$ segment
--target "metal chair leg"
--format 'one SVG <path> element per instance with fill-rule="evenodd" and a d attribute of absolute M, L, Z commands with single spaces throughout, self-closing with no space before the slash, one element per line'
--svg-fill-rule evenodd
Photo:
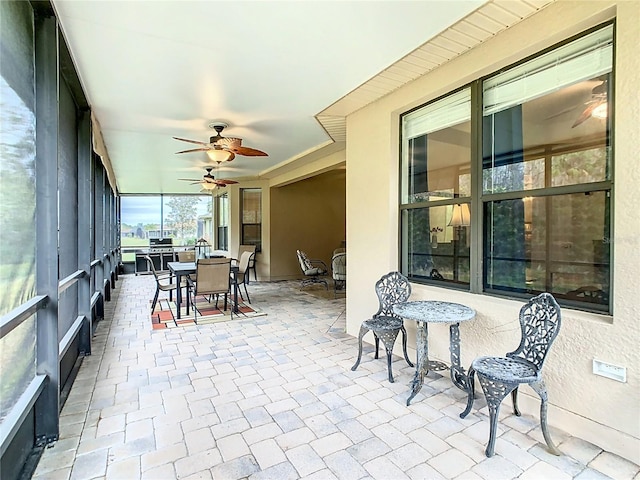
<path fill-rule="evenodd" d="M 489 442 L 486 448 L 485 453 L 487 457 L 492 457 L 494 454 L 498 417 L 501 404 L 503 400 L 517 385 L 511 384 L 507 384 L 490 379 L 477 372 L 479 381 L 485 395 L 490 416 L 490 435 Z"/>
<path fill-rule="evenodd" d="M 530 383 L 531 386 L 541 398 L 540 419 L 541 427 L 545 441 L 551 454 L 559 456 L 561 453 L 552 441 L 547 424 L 547 407 L 548 399 L 546 387 L 543 381 Z"/>
<path fill-rule="evenodd" d="M 390 383 L 394 383 L 392 371 L 392 361 L 393 347 L 397 338 L 397 336 L 400 330 L 398 329 L 396 330 L 383 332 L 379 337 L 382 341 L 384 345 L 387 359 L 388 377 Z M 378 338 L 378 334 L 376 337 Z"/>
<path fill-rule="evenodd" d="M 247 298 L 248 303 L 251 304 L 251 302 L 247 289 L 246 283 L 245 282 L 244 287 Z"/>
<path fill-rule="evenodd" d="M 154 310 L 158 299 L 160 289 L 158 288 L 157 287 L 154 298 L 152 302 L 151 310 L 152 314 Z"/>
<path fill-rule="evenodd" d="M 362 326 L 360 328 L 358 340 L 358 356 L 356 361 L 351 370 L 354 371 L 356 370 L 360 363 L 362 355 L 362 339 L 364 335 L 368 332 L 368 329 Z"/>
<path fill-rule="evenodd" d="M 472 408 L 475 396 L 475 370 L 470 366 L 468 373 L 468 394 L 467 405 L 464 411 L 460 414 L 460 418 L 465 418 L 470 412 Z"/>
<path fill-rule="evenodd" d="M 401 331 L 403 335 L 403 349 L 404 357 L 406 361 L 410 367 L 415 367 L 415 366 L 410 360 L 408 357 L 407 348 L 407 334 L 406 330 L 404 326 L 401 326 Z"/>
<path fill-rule="evenodd" d="M 388 379 L 390 383 L 394 383 L 394 380 L 392 372 L 392 349 L 387 348 L 386 351 L 387 361 L 388 375 Z"/>
<path fill-rule="evenodd" d="M 514 414 L 517 416 L 521 416 L 521 413 L 518 407 L 518 386 L 516 386 L 514 390 L 511 392 Z"/>

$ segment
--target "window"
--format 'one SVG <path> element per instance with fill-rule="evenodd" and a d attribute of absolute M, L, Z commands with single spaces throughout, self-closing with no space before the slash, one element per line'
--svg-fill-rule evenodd
<path fill-rule="evenodd" d="M 242 216 L 241 223 L 241 245 L 256 245 L 256 251 L 261 251 L 261 189 L 241 189 L 241 203 L 242 201 L 241 212 Z"/>
<path fill-rule="evenodd" d="M 123 251 L 122 258 L 123 262 L 133 262 L 135 258 L 135 250 L 148 247 L 150 239 L 171 238 L 173 246 L 195 245 L 196 239 L 203 238 L 210 242 L 212 238 L 210 224 L 211 195 L 149 195 L 145 196 L 121 196 L 121 244 Z"/>
<path fill-rule="evenodd" d="M 228 251 L 228 239 L 229 217 L 229 207 L 228 194 L 226 193 L 216 197 L 217 225 L 216 248 L 220 250 Z"/>
<path fill-rule="evenodd" d="M 527 296 L 543 291 L 551 292 L 562 304 L 597 311 L 609 311 L 610 285 L 611 174 L 612 160 L 609 106 L 611 95 L 613 55 L 613 26 L 609 25 L 474 84 L 469 104 L 478 114 L 461 123 L 459 98 L 463 90 L 402 116 L 402 191 L 401 200 L 402 270 L 414 281 L 436 282 L 448 286 L 468 287 L 473 291 L 512 296 Z M 465 165 L 456 154 L 465 141 L 471 162 Z M 469 205 L 480 224 L 471 226 L 466 210 Z M 474 262 L 469 261 L 469 247 L 476 244 L 479 255 Z M 439 151 L 430 144 L 438 140 L 437 135 L 443 138 Z M 478 138 L 471 138 L 471 131 L 478 132 Z"/>
<path fill-rule="evenodd" d="M 469 285 L 469 203 L 471 195 L 470 173 L 471 161 L 471 145 L 470 122 L 471 104 L 470 89 L 467 88 L 403 116 L 402 129 L 403 140 L 402 171 L 402 205 L 401 224 L 403 235 L 402 270 L 413 280 L 427 280 L 465 286 Z"/>

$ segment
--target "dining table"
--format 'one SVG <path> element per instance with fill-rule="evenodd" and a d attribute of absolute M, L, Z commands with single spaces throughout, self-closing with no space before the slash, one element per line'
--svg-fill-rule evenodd
<path fill-rule="evenodd" d="M 196 273 L 197 267 L 196 262 L 168 262 L 167 266 L 171 274 L 176 276 L 176 285 L 181 285 L 182 278 L 190 274 Z M 238 306 L 238 290 L 237 275 L 239 270 L 237 266 L 231 265 L 231 280 L 234 286 L 233 293 L 233 305 L 232 309 L 233 313 L 239 313 Z M 176 296 L 176 303 L 177 319 L 179 320 L 181 317 L 182 289 L 177 287 Z"/>
<path fill-rule="evenodd" d="M 402 302 L 393 306 L 394 313 L 407 320 L 415 321 L 417 325 L 416 334 L 416 350 L 417 354 L 416 371 L 411 384 L 411 391 L 406 403 L 407 407 L 422 387 L 425 377 L 430 370 L 437 371 L 449 370 L 452 383 L 463 391 L 468 392 L 468 381 L 467 374 L 460 363 L 460 343 L 459 324 L 473 319 L 476 313 L 472 308 L 458 303 L 428 300 Z M 451 362 L 449 366 L 442 362 L 429 359 L 428 350 L 428 323 L 443 323 L 450 324 L 450 354 Z"/>

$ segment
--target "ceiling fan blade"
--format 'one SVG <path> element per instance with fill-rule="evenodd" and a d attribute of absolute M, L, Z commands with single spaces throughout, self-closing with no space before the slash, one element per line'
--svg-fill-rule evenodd
<path fill-rule="evenodd" d="M 195 144 L 205 146 L 209 145 L 207 144 L 209 143 L 194 140 L 186 139 L 178 137 L 172 137 L 177 140 Z"/>
<path fill-rule="evenodd" d="M 596 107 L 600 105 L 603 102 L 594 102 L 590 104 L 589 104 L 581 114 L 572 126 L 572 128 L 574 128 L 579 125 L 581 124 L 590 118 L 592 113 Z"/>
<path fill-rule="evenodd" d="M 215 180 L 215 183 L 219 185 L 227 185 L 236 184 L 239 182 L 232 180 L 227 180 L 223 179 L 221 180 Z"/>
<path fill-rule="evenodd" d="M 262 151 L 253 148 L 240 146 L 236 147 L 231 146 L 225 149 L 234 153 L 245 156 L 268 156 L 268 154 Z"/>
<path fill-rule="evenodd" d="M 186 181 L 198 182 L 201 180 L 199 179 L 192 179 L 180 178 L 177 180 Z"/>
<path fill-rule="evenodd" d="M 176 154 L 189 153 L 193 152 L 206 151 L 210 150 L 210 148 L 204 148 L 204 147 L 202 148 L 192 149 L 176 152 Z"/>

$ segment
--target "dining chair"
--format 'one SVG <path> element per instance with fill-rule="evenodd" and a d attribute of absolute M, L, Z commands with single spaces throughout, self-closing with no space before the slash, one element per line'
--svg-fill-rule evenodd
<path fill-rule="evenodd" d="M 145 258 L 154 277 L 156 284 L 156 289 L 151 308 L 151 312 L 153 312 L 155 308 L 159 295 L 160 291 L 168 291 L 170 302 L 172 299 L 172 292 L 178 288 L 177 283 L 171 280 L 174 278 L 169 274 L 160 274 L 156 271 L 155 266 L 151 257 L 147 255 Z M 181 287 L 187 287 L 187 283 L 185 279 L 181 283 Z"/>
<path fill-rule="evenodd" d="M 245 251 L 251 252 L 251 256 L 249 262 L 249 266 L 248 264 L 249 271 L 253 270 L 254 276 L 254 280 L 257 281 L 256 264 L 256 245 L 240 245 L 238 251 L 238 263 L 242 256 Z M 247 275 L 247 282 L 248 284 L 250 279 Z"/>
<path fill-rule="evenodd" d="M 218 306 L 219 295 L 224 293 L 224 310 L 227 310 L 227 302 L 230 291 L 230 280 L 231 260 L 228 258 L 207 258 L 197 260 L 196 267 L 196 279 L 186 278 L 189 286 L 187 303 L 191 303 L 194 313 L 194 321 L 197 321 L 198 310 L 195 301 L 197 296 L 208 296 L 210 301 L 215 294 L 216 300 L 216 309 Z"/>
<path fill-rule="evenodd" d="M 238 265 L 238 270 L 235 278 L 237 282 L 235 288 L 239 289 L 241 285 L 245 287 L 244 288 L 248 303 L 251 303 L 249 295 L 247 289 L 247 285 L 249 282 L 250 260 L 254 253 L 250 251 L 244 251 L 241 256 Z M 241 295 L 242 296 L 241 290 L 239 290 Z"/>
<path fill-rule="evenodd" d="M 460 417 L 465 418 L 471 410 L 474 399 L 475 382 L 474 377 L 476 373 L 485 396 L 490 416 L 490 439 L 485 451 L 486 457 L 492 457 L 494 453 L 498 416 L 501 403 L 505 397 L 511 393 L 514 413 L 517 417 L 521 415 L 517 402 L 518 388 L 520 384 L 529 384 L 541 398 L 540 419 L 542 433 L 551 453 L 560 456 L 560 452 L 553 443 L 547 428 L 547 407 L 548 397 L 546 387 L 541 375 L 544 362 L 551 346 L 559 333 L 561 322 L 560 308 L 553 296 L 548 293 L 542 293 L 531 299 L 520 309 L 519 319 L 521 330 L 521 338 L 518 348 L 502 357 L 496 356 L 482 356 L 474 359 L 468 373 L 468 398 L 467 407 Z"/>
<path fill-rule="evenodd" d="M 181 262 L 195 262 L 195 251 L 193 250 L 184 250 L 186 251 L 181 251 L 177 252 L 178 256 L 178 261 Z"/>
<path fill-rule="evenodd" d="M 351 370 L 355 371 L 360 363 L 362 355 L 362 338 L 368 331 L 372 331 L 375 341 L 375 359 L 378 359 L 379 343 L 381 339 L 386 350 L 389 383 L 393 383 L 392 366 L 392 357 L 393 347 L 398 334 L 402 331 L 403 339 L 403 351 L 405 360 L 409 366 L 414 367 L 413 363 L 409 360 L 407 352 L 407 335 L 403 319 L 393 312 L 393 305 L 407 301 L 411 293 L 411 287 L 407 278 L 398 272 L 390 272 L 379 279 L 374 286 L 379 302 L 378 311 L 369 319 L 362 322 L 358 338 L 358 357 Z"/>

